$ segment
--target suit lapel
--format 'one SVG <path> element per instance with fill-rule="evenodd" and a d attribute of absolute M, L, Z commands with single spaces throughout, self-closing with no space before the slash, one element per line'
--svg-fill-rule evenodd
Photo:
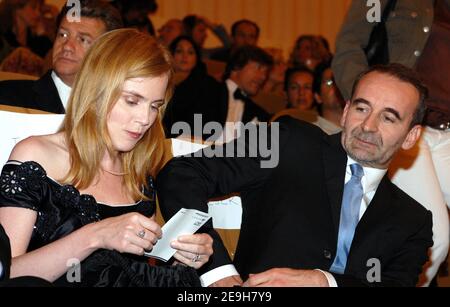
<path fill-rule="evenodd" d="M 45 75 L 34 83 L 32 89 L 36 94 L 37 99 L 36 100 L 41 106 L 45 106 L 45 110 L 51 110 L 51 112 L 60 114 L 64 114 L 65 110 L 63 106 L 56 87 L 51 76 L 51 71 L 48 71 Z"/>
<path fill-rule="evenodd" d="M 352 249 L 362 242 L 363 238 L 367 237 L 367 233 L 376 230 L 379 223 L 384 220 L 384 216 L 389 213 L 392 208 L 392 184 L 388 178 L 388 175 L 386 174 L 381 181 L 373 198 L 368 207 L 366 211 L 359 222 L 355 231 L 355 235 L 352 244 Z"/>
<path fill-rule="evenodd" d="M 270 115 L 263 109 L 255 103 L 252 99 L 248 98 L 244 106 L 244 110 L 242 118 L 242 122 L 245 124 L 251 121 L 256 117 L 259 122 L 263 122 L 271 120 L 270 119 Z"/>
<path fill-rule="evenodd" d="M 334 225 L 335 233 L 337 239 L 337 232 L 338 234 L 341 205 L 343 194 L 347 156 L 341 145 L 341 133 L 325 138 L 323 146 L 323 154 L 325 182 L 326 189 L 331 208 L 332 218 Z"/>

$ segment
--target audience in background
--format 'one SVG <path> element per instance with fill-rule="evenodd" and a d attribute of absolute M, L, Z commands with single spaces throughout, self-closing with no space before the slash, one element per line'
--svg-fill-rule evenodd
<path fill-rule="evenodd" d="M 112 2 L 114 3 L 121 13 L 124 24 L 125 27 L 129 27 L 138 29 L 138 30 L 149 34 L 153 36 L 156 34 L 153 24 L 149 16 L 157 11 L 158 6 L 155 0 L 116 0 Z"/>
<path fill-rule="evenodd" d="M 307 67 L 288 68 L 286 75 L 285 86 L 288 108 L 277 113 L 272 119 L 272 122 L 283 116 L 288 115 L 294 118 L 311 123 L 319 127 L 328 134 L 335 134 L 341 130 L 340 125 L 344 102 L 340 98 L 339 94 L 334 87 L 331 70 L 325 63 L 318 66 L 314 75 Z"/>
<path fill-rule="evenodd" d="M 323 130 L 329 134 L 337 133 L 341 130 L 340 123 L 345 103 L 345 102 L 335 82 L 333 73 L 330 62 L 325 62 L 316 66 L 313 88 L 316 103 L 317 102 L 319 114 L 323 122 L 320 126 Z"/>
<path fill-rule="evenodd" d="M 196 15 L 188 15 L 182 19 L 185 34 L 191 37 L 194 41 L 199 47 L 203 58 L 210 58 L 210 55 L 215 52 L 217 48 L 208 49 L 203 46 L 207 37 L 207 29 L 211 30 L 221 42 L 224 48 L 228 48 L 231 44 L 230 39 L 225 29 L 222 25 L 215 24 L 205 17 Z"/>
<path fill-rule="evenodd" d="M 116 9 L 106 2 L 99 0 L 81 0 L 80 22 L 67 20 L 66 15 L 73 6 L 64 6 L 58 17 L 58 31 L 53 47 L 52 65 L 53 69 L 47 72 L 43 77 L 36 81 L 24 80 L 4 81 L 0 82 L 0 104 L 30 108 L 55 113 L 64 113 L 74 80 L 80 68 L 85 54 L 89 48 L 101 34 L 123 26 L 120 14 Z"/>
<path fill-rule="evenodd" d="M 324 37 L 313 35 L 300 35 L 297 39 L 290 57 L 290 66 L 293 67 L 300 66 L 304 66 L 308 67 L 312 71 L 314 71 L 317 65 L 323 62 L 331 61 L 331 54 L 329 51 L 328 43 Z"/>
<path fill-rule="evenodd" d="M 287 68 L 287 64 L 283 56 L 283 51 L 278 48 L 265 48 L 264 50 L 273 57 L 274 63 L 269 73 L 268 78 L 263 87 L 261 91 L 262 93 L 271 94 L 282 96 L 284 95 L 284 85 L 285 75 Z"/>
<path fill-rule="evenodd" d="M 251 99 L 259 93 L 267 79 L 270 70 L 273 65 L 273 58 L 261 48 L 250 45 L 244 45 L 233 52 L 225 70 L 224 77 L 227 94 L 227 105 L 216 105 L 215 121 L 221 123 L 224 128 L 224 133 L 219 139 L 225 142 L 238 137 L 240 132 L 235 125 L 238 123 L 250 123 L 267 122 L 270 118 L 270 114 Z"/>
<path fill-rule="evenodd" d="M 158 31 L 159 34 L 158 39 L 159 42 L 166 46 L 170 45 L 174 39 L 183 34 L 184 30 L 183 29 L 183 22 L 179 19 L 171 19 L 162 25 L 162 26 Z"/>
<path fill-rule="evenodd" d="M 7 56 L 2 62 L 0 66 L 0 71 L 17 73 L 32 76 L 40 77 L 43 73 L 44 64 L 44 60 L 29 49 L 24 47 L 18 47 Z"/>
<path fill-rule="evenodd" d="M 10 47 L 16 48 L 21 46 L 29 48 L 34 53 L 43 58 L 51 48 L 52 42 L 50 38 L 54 34 L 48 34 L 45 29 L 41 13 L 42 13 L 41 8 L 43 4 L 44 0 L 4 0 L 0 2 L 0 18 L 1 22 L 0 27 L 0 34 Z"/>
<path fill-rule="evenodd" d="M 288 105 L 287 103 L 288 108 L 295 108 L 304 111 L 315 109 L 316 105 L 315 104 L 313 91 L 314 75 L 312 71 L 305 67 L 297 67 L 295 68 L 290 68 L 286 71 L 284 87 L 286 94 Z"/>
<path fill-rule="evenodd" d="M 214 60 L 225 62 L 229 61 L 232 53 L 237 49 L 245 45 L 256 46 L 257 44 L 260 32 L 259 26 L 254 22 L 246 19 L 242 19 L 235 22 L 231 27 L 232 45 L 227 47 L 222 48 L 217 50 L 212 53 L 210 58 Z"/>

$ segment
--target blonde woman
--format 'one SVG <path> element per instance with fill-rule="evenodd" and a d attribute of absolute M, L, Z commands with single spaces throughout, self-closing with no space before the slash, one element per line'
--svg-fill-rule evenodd
<path fill-rule="evenodd" d="M 11 276 L 38 276 L 57 284 L 91 286 L 199 286 L 199 280 L 195 270 L 207 262 L 212 252 L 212 238 L 205 233 L 180 237 L 171 244 L 177 251 L 174 258 L 185 265 L 157 267 L 148 265 L 146 257 L 139 257 L 147 250 L 151 250 L 161 236 L 161 228 L 154 220 L 155 194 L 151 178 L 155 176 L 162 164 L 162 142 L 164 137 L 161 118 L 172 91 L 172 71 L 170 54 L 150 37 L 135 30 L 123 29 L 104 34 L 93 46 L 86 57 L 74 85 L 63 127 L 60 132 L 51 135 L 30 137 L 16 145 L 3 169 L 0 180 L 0 221 L 10 238 L 12 254 Z M 77 277 L 76 273 L 66 274 L 74 260 L 81 261 L 81 278 L 72 283 L 71 274 Z"/>

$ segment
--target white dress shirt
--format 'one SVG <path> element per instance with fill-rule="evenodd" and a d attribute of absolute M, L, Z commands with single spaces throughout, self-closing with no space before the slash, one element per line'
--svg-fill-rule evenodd
<path fill-rule="evenodd" d="M 363 197 L 360 208 L 359 221 L 366 211 L 375 194 L 378 187 L 382 179 L 386 173 L 388 169 L 379 169 L 367 167 L 363 166 L 364 174 L 361 180 L 361 182 L 363 189 Z M 357 163 L 351 157 L 347 156 L 347 162 L 345 180 L 345 184 L 349 181 L 352 175 L 349 165 Z M 328 272 L 318 270 L 324 273 L 328 281 L 330 287 L 337 287 L 337 283 L 333 275 Z"/>
<path fill-rule="evenodd" d="M 225 81 L 228 91 L 228 102 L 227 115 L 224 130 L 222 136 L 218 138 L 219 142 L 226 143 L 234 139 L 239 137 L 240 133 L 235 123 L 242 122 L 243 113 L 244 113 L 245 104 L 242 100 L 238 100 L 234 98 L 234 92 L 238 89 L 238 85 L 233 81 L 230 78 Z"/>
<path fill-rule="evenodd" d="M 237 100 L 234 98 L 234 94 L 237 89 L 238 89 L 238 85 L 233 81 L 230 79 L 225 80 L 227 86 L 228 92 L 228 108 L 226 122 L 241 122 L 243 116 L 245 104 L 242 100 Z"/>
<path fill-rule="evenodd" d="M 64 107 L 64 109 L 67 109 L 67 106 L 68 100 L 70 96 L 71 91 L 71 87 L 67 85 L 59 78 L 55 72 L 56 71 L 52 71 L 51 76 L 56 87 L 60 98 L 62 103 Z"/>

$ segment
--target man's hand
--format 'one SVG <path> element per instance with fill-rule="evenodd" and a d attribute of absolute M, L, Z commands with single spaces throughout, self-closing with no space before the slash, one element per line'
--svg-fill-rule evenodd
<path fill-rule="evenodd" d="M 241 286 L 243 282 L 239 275 L 233 275 L 219 280 L 209 286 L 210 287 L 226 287 Z"/>
<path fill-rule="evenodd" d="M 242 285 L 249 287 L 329 287 L 328 281 L 322 272 L 315 270 L 300 270 L 285 268 L 276 268 L 257 274 L 251 274 L 247 281 Z"/>

